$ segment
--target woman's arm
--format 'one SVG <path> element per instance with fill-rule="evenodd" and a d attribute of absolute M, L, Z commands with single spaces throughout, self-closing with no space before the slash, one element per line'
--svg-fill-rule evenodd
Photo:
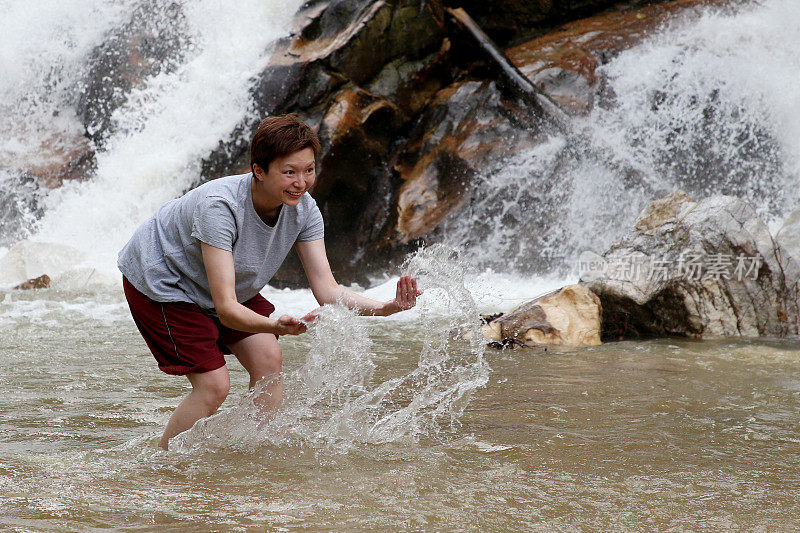
<path fill-rule="evenodd" d="M 217 314 L 221 323 L 225 326 L 235 330 L 260 333 L 272 333 L 278 335 L 296 335 L 306 331 L 306 325 L 293 317 L 285 315 L 276 320 L 261 315 L 244 306 L 237 301 L 235 291 L 235 271 L 232 253 L 201 242 L 202 255 L 209 283 L 210 290 Z"/>
<path fill-rule="evenodd" d="M 295 246 L 302 263 L 314 296 L 320 305 L 341 301 L 345 305 L 351 309 L 355 309 L 362 315 L 387 316 L 414 307 L 416 303 L 416 298 L 423 293 L 417 289 L 416 279 L 406 276 L 401 277 L 397 285 L 396 297 L 392 301 L 382 302 L 371 299 L 355 293 L 339 285 L 332 274 L 325 250 L 324 239 L 297 242 Z"/>

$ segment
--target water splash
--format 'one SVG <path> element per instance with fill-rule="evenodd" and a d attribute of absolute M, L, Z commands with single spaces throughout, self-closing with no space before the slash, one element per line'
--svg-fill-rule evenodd
<path fill-rule="evenodd" d="M 485 346 L 480 334 L 475 303 L 464 285 L 464 268 L 452 249 L 438 245 L 411 254 L 403 269 L 417 279 L 426 292 L 419 300 L 420 322 L 428 325 L 426 337 L 405 342 L 403 349 L 418 353 L 417 367 L 386 370 L 376 354 L 377 342 L 371 338 L 380 319 L 361 317 L 340 306 L 324 306 L 321 312 L 321 321 L 310 331 L 311 343 L 303 366 L 282 376 L 287 394 L 280 409 L 266 420 L 260 418 L 254 403 L 256 397 L 270 386 L 275 376 L 268 378 L 231 408 L 224 409 L 173 440 L 172 448 L 181 451 L 200 451 L 215 447 L 251 449 L 256 446 L 304 444 L 327 450 L 341 452 L 366 444 L 376 445 L 436 435 L 457 425 L 474 392 L 488 382 L 489 368 L 483 356 Z M 473 329 L 470 341 L 453 340 L 450 331 L 467 323 Z"/>

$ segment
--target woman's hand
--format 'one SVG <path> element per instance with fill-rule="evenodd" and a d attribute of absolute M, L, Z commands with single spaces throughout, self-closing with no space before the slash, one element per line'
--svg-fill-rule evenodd
<path fill-rule="evenodd" d="M 320 319 L 319 313 L 321 308 L 318 308 L 308 313 L 299 320 L 308 326 L 312 326 L 316 324 Z"/>
<path fill-rule="evenodd" d="M 382 314 L 386 316 L 405 310 L 413 308 L 416 304 L 416 298 L 424 293 L 417 288 L 417 280 L 409 276 L 402 276 L 397 283 L 396 295 L 395 299 L 385 304 Z"/>
<path fill-rule="evenodd" d="M 274 333 L 277 335 L 298 335 L 307 331 L 307 325 L 294 317 L 288 315 L 284 315 L 277 319 Z"/>

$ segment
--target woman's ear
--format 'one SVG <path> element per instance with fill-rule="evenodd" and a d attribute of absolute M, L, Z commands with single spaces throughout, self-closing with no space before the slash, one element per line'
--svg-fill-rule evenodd
<path fill-rule="evenodd" d="M 252 166 L 252 170 L 254 175 L 258 180 L 263 181 L 264 177 L 264 171 L 257 163 L 253 163 Z"/>

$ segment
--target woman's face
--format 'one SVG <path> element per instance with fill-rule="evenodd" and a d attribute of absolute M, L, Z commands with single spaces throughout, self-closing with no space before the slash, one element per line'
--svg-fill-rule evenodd
<path fill-rule="evenodd" d="M 259 166 L 255 164 L 256 176 L 261 178 L 264 195 L 275 203 L 279 202 L 291 206 L 296 206 L 300 201 L 302 195 L 312 187 L 316 179 L 314 151 L 310 148 L 306 148 L 281 158 L 277 158 L 271 162 L 266 173 Z"/>

